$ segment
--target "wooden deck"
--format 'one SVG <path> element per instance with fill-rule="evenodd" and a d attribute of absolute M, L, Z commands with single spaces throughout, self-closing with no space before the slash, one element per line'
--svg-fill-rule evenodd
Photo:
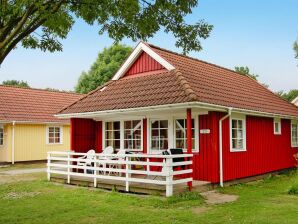
<path fill-rule="evenodd" d="M 166 192 L 166 187 L 161 185 L 150 184 L 144 183 L 130 183 L 130 193 L 147 194 L 165 196 Z M 97 183 L 97 187 L 102 189 L 111 190 L 115 190 L 121 192 L 125 192 L 125 182 L 116 180 L 108 180 L 98 179 Z M 71 177 L 70 182 L 71 185 L 74 185 L 88 187 L 94 187 L 93 178 L 83 177 Z M 214 187 L 210 182 L 202 181 L 193 181 L 192 191 L 198 192 L 202 192 L 210 190 Z M 181 184 L 178 184 L 173 187 L 174 194 L 177 194 L 188 191 L 188 185 L 185 183 Z M 56 174 L 51 176 L 51 181 L 67 184 L 67 176 L 63 175 Z"/>

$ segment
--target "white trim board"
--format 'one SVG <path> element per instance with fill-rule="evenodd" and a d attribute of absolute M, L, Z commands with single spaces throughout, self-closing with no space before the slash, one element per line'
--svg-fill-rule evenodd
<path fill-rule="evenodd" d="M 123 64 L 113 77 L 112 80 L 119 80 L 129 69 L 137 59 L 139 56 L 143 51 L 145 52 L 159 63 L 168 70 L 170 71 L 176 68 L 168 62 L 163 58 L 155 52 L 148 46 L 145 43 L 141 42 L 140 42 L 130 55 Z"/>

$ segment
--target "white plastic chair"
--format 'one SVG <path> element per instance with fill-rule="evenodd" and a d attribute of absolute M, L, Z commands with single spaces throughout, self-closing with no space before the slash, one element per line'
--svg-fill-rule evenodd
<path fill-rule="evenodd" d="M 87 166 L 92 166 L 92 164 L 94 161 L 96 154 L 95 150 L 92 149 L 88 151 L 85 156 L 79 157 L 77 158 L 80 159 L 84 159 L 83 161 L 79 161 L 77 162 L 77 166 L 81 166 L 85 167 L 84 170 L 85 175 L 87 171 Z"/>
<path fill-rule="evenodd" d="M 120 162 L 121 161 L 125 161 L 126 155 L 126 150 L 124 149 L 120 149 L 117 153 L 115 159 L 116 160 Z M 123 164 L 113 164 L 112 167 L 113 168 L 121 169 Z M 119 172 L 119 176 L 121 176 L 121 174 L 123 173 Z"/>
<path fill-rule="evenodd" d="M 104 161 L 107 160 L 112 159 L 108 156 L 114 153 L 114 150 L 112 146 L 109 146 L 105 148 L 102 152 L 103 153 L 100 153 L 98 158 L 100 158 L 98 159 L 102 161 L 97 165 L 104 167 L 103 168 L 105 169 L 107 167 L 107 163 Z M 106 171 L 103 171 L 104 176 L 106 173 Z M 109 173 L 110 175 L 110 170 Z"/>

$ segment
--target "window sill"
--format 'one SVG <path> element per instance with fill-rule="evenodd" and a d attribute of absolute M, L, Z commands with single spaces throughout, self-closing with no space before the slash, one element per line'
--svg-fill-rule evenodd
<path fill-rule="evenodd" d="M 230 152 L 246 152 L 246 149 L 230 149 Z"/>
<path fill-rule="evenodd" d="M 46 143 L 46 145 L 63 145 L 63 143 Z"/>

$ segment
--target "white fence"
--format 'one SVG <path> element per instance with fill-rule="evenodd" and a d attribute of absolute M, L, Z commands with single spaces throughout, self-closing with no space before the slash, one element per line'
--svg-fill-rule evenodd
<path fill-rule="evenodd" d="M 120 157 L 116 154 L 111 154 L 107 155 L 97 154 L 90 159 L 81 157 L 87 157 L 87 153 L 64 152 L 48 152 L 47 163 L 47 170 L 48 180 L 51 180 L 51 174 L 57 174 L 64 175 L 67 179 L 67 183 L 70 183 L 71 177 L 85 177 L 92 178 L 92 179 L 96 188 L 98 179 L 113 180 L 121 181 L 125 182 L 126 189 L 127 193 L 131 182 L 161 185 L 166 185 L 166 196 L 173 196 L 173 186 L 177 184 L 186 183 L 191 183 L 193 180 L 192 175 L 192 154 L 170 155 L 135 154 L 127 154 Z M 182 158 L 179 162 L 175 162 L 176 158 Z M 174 177 L 178 175 L 184 175 L 177 178 Z M 180 167 L 180 170 L 174 169 L 176 167 Z"/>

